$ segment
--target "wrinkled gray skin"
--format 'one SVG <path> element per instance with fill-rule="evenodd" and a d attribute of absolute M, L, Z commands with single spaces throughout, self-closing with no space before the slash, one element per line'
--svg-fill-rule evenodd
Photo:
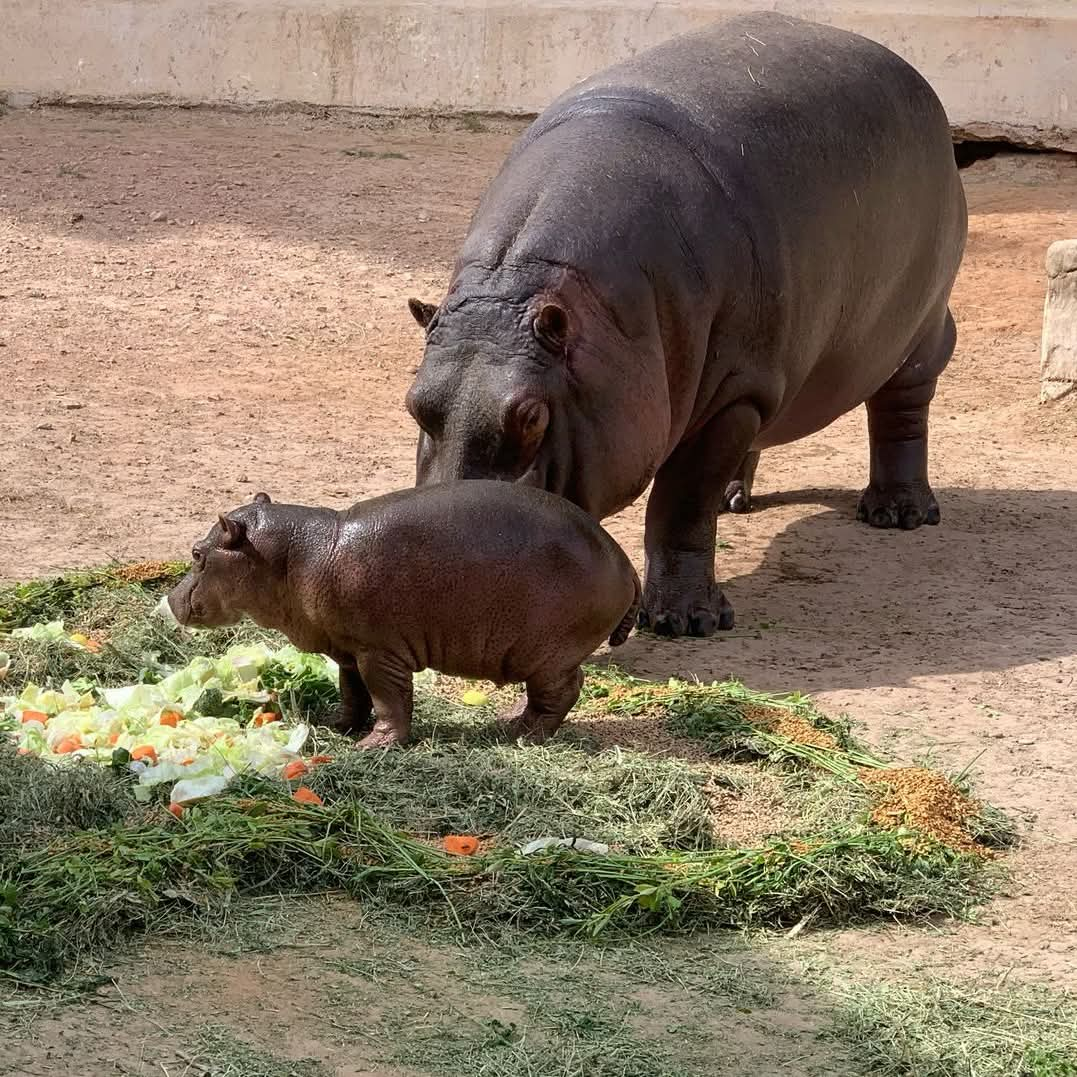
<path fill-rule="evenodd" d="M 810 435 L 866 401 L 869 422 L 870 476 L 857 516 L 875 527 L 914 528 L 940 520 L 927 475 L 928 407 L 957 336 L 947 303 L 967 237 L 967 214 L 946 117 L 934 92 L 914 69 L 886 48 L 855 35 L 771 12 L 729 19 L 646 52 L 575 87 L 553 103 L 522 137 L 480 202 L 442 304 L 409 303 L 426 334 L 426 352 L 406 403 L 420 427 L 416 483 L 492 477 L 548 488 L 602 519 L 633 503 L 654 479 L 646 516 L 646 571 L 641 624 L 665 635 L 705 635 L 733 625 L 733 611 L 714 579 L 716 519 L 721 510 L 748 512 L 759 451 Z"/>
<path fill-rule="evenodd" d="M 281 631 L 301 650 L 329 655 L 340 665 L 341 706 L 336 727 L 350 733 L 373 728 L 360 744 L 365 747 L 404 744 L 411 729 L 413 673 L 429 667 L 450 675 L 526 685 L 526 699 L 505 719 L 514 735 L 538 742 L 554 734 L 577 699 L 583 683 L 581 664 L 606 639 L 616 647 L 628 637 L 639 609 L 640 584 L 631 563 L 611 537 L 581 509 L 545 491 L 495 482 L 474 482 L 409 490 L 365 501 L 344 512 L 272 503 L 266 494 L 226 515 L 192 551 L 192 569 L 166 598 L 179 623 L 199 627 L 229 626 L 247 616 L 263 627 Z"/>

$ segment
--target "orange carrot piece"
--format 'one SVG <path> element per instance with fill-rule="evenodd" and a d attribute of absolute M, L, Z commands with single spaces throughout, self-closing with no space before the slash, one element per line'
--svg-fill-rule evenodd
<path fill-rule="evenodd" d="M 73 735 L 60 741 L 55 750 L 56 754 L 69 754 L 80 749 L 82 745 L 81 737 L 77 735 Z"/>
<path fill-rule="evenodd" d="M 158 759 L 157 753 L 154 747 L 150 745 L 145 745 L 134 748 L 131 752 L 131 759 L 135 761 L 143 760 L 147 760 L 152 763 L 156 763 Z"/>
<path fill-rule="evenodd" d="M 472 855 L 477 851 L 479 843 L 476 837 L 468 835 L 449 835 L 444 838 L 443 843 L 445 850 L 451 854 L 455 855 L 468 856 Z"/>
<path fill-rule="evenodd" d="M 324 802 L 319 796 L 306 786 L 300 786 L 293 794 L 293 799 L 298 803 L 322 806 Z"/>
<path fill-rule="evenodd" d="M 168 808 L 169 812 L 177 818 L 181 817 L 184 811 L 184 805 L 180 803 L 171 803 Z"/>
<path fill-rule="evenodd" d="M 306 773 L 309 769 L 306 763 L 300 760 L 296 760 L 287 764 L 284 769 L 283 776 L 285 780 L 290 781 L 300 777 Z"/>
<path fill-rule="evenodd" d="M 46 725 L 49 720 L 49 716 L 44 712 L 33 710 L 27 710 L 22 712 L 21 723 L 27 723 L 32 721 L 36 721 Z"/>
<path fill-rule="evenodd" d="M 160 725 L 175 728 L 182 719 L 182 715 L 174 711 L 165 711 L 160 715 L 159 722 Z"/>

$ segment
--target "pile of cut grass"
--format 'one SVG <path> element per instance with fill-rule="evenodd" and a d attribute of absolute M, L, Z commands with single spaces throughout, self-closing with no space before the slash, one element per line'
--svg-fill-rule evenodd
<path fill-rule="evenodd" d="M 0 632 L 5 632 L 37 622 L 61 619 L 77 611 L 84 610 L 104 593 L 126 587 L 155 591 L 174 583 L 185 574 L 189 566 L 186 562 L 142 562 L 131 565 L 114 565 L 42 579 L 0 588 Z"/>
<path fill-rule="evenodd" d="M 546 747 L 521 749 L 503 742 L 488 721 L 499 700 L 479 708 L 461 706 L 453 683 L 420 677 L 417 687 L 416 744 L 405 752 L 365 753 L 321 730 L 315 747 L 336 757 L 309 778 L 326 807 L 295 804 L 284 782 L 259 781 L 172 818 L 161 806 L 136 805 L 125 775 L 87 765 L 52 765 L 0 748 L 0 967 L 32 980 L 93 959 L 128 935 L 180 931 L 186 919 L 224 917 L 237 897 L 339 890 L 378 902 L 423 909 L 431 921 L 459 928 L 614 936 L 718 926 L 743 927 L 854 923 L 880 918 L 964 915 L 990 895 L 998 875 L 984 860 L 901 827 L 883 829 L 870 823 L 873 797 L 860 772 L 886 765 L 855 742 L 847 724 L 826 719 L 800 696 L 766 697 L 737 684 L 649 684 L 610 670 L 592 670 L 580 708 L 582 716 L 640 715 L 705 745 L 707 762 L 694 763 L 597 745 L 571 727 Z M 96 655 L 60 644 L 5 641 L 13 659 L 8 686 L 81 676 L 103 686 L 150 679 L 198 654 L 218 654 L 235 642 L 272 635 L 247 627 L 222 633 L 183 634 L 148 617 L 160 589 L 112 570 L 92 586 L 56 585 L 69 626 L 103 641 Z M 744 847 L 723 838 L 712 795 L 716 784 L 735 790 L 761 768 L 774 777 L 796 826 L 775 826 Z M 584 837 L 611 845 L 606 857 L 556 850 L 522 857 L 515 846 L 541 836 Z M 335 686 L 311 682 L 281 702 L 286 715 L 317 716 L 335 703 Z M 441 853 L 437 839 L 455 831 L 484 837 L 483 854 L 461 860 Z M 40 592 L 23 587 L 24 619 L 38 619 Z M 977 824 L 980 840 L 1002 838 L 1002 828 Z M 0 609 L 18 605 L 4 594 Z"/>

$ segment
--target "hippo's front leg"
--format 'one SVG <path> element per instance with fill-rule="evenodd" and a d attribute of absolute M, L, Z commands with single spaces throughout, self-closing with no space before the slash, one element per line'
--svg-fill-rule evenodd
<path fill-rule="evenodd" d="M 336 731 L 345 735 L 366 732 L 371 726 L 373 701 L 353 658 L 343 656 L 337 659 L 339 667 L 339 685 L 341 700 L 335 714 L 329 724 Z"/>
<path fill-rule="evenodd" d="M 646 570 L 640 627 L 665 636 L 689 635 L 703 637 L 734 627 L 734 612 L 714 578 L 717 518 L 726 489 L 750 451 L 760 425 L 760 414 L 752 404 L 735 404 L 714 416 L 698 434 L 680 445 L 658 471 L 646 510 Z"/>
<path fill-rule="evenodd" d="M 413 672 L 410 667 L 386 654 L 380 653 L 358 657 L 358 667 L 372 699 L 375 719 L 373 729 L 358 745 L 362 748 L 390 747 L 405 744 L 410 736 L 413 705 Z"/>

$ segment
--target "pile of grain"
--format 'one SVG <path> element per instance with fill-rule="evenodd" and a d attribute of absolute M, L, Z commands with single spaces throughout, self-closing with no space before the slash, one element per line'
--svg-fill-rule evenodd
<path fill-rule="evenodd" d="M 922 768 L 911 768 L 863 769 L 859 776 L 866 784 L 879 787 L 877 800 L 871 818 L 874 824 L 886 828 L 908 827 L 958 852 L 972 854 L 986 858 L 995 855 L 969 835 L 967 824 L 982 809 L 979 804 L 965 795 L 945 775 Z"/>

